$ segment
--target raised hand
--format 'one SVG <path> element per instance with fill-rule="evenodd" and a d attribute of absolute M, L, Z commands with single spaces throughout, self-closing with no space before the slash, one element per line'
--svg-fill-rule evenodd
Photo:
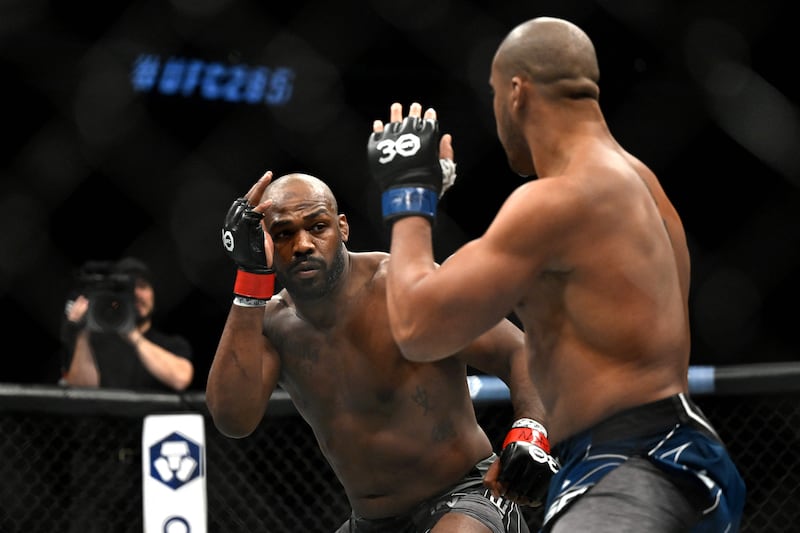
<path fill-rule="evenodd" d="M 268 171 L 254 184 L 245 196 L 234 200 L 226 215 L 222 229 L 222 240 L 225 251 L 238 267 L 237 276 L 234 288 L 235 304 L 248 307 L 264 305 L 272 296 L 274 289 L 274 273 L 271 267 L 273 249 L 271 240 L 262 225 L 263 213 L 271 204 L 269 200 L 261 202 L 264 191 L 272 178 L 272 172 Z"/>
<path fill-rule="evenodd" d="M 373 132 L 368 139 L 367 150 L 370 172 L 380 188 L 382 195 L 382 211 L 384 220 L 388 223 L 405 216 L 422 216 L 434 221 L 438 199 L 455 182 L 455 164 L 452 160 L 453 151 L 449 134 L 440 137 L 436 112 L 431 107 L 421 116 L 422 106 L 418 103 L 412 103 L 407 117 L 403 118 L 401 104 L 395 102 L 390 109 L 390 123 L 385 125 L 380 119 L 373 122 Z"/>

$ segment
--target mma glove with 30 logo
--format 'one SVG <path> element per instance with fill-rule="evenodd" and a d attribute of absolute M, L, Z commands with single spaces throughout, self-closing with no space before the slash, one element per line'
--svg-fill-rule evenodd
<path fill-rule="evenodd" d="M 403 121 L 387 124 L 382 132 L 373 132 L 368 140 L 367 151 L 369 166 L 372 176 L 379 186 L 382 194 L 382 213 L 384 221 L 388 223 L 405 216 L 423 216 L 433 222 L 439 197 L 455 182 L 455 163 L 448 159 L 439 159 L 438 154 L 440 137 L 438 127 L 438 121 L 416 117 L 406 117 Z"/>
<path fill-rule="evenodd" d="M 264 246 L 264 234 L 261 225 L 262 214 L 254 211 L 245 198 L 237 198 L 231 206 L 225 218 L 222 230 L 222 242 L 226 253 L 238 267 L 234 290 L 234 304 L 248 307 L 265 305 L 273 294 L 275 273 L 267 264 Z"/>

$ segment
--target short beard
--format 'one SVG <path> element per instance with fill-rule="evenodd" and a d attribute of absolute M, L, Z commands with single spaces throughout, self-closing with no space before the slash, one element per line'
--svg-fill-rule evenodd
<path fill-rule="evenodd" d="M 330 265 L 326 265 L 326 274 L 322 284 L 312 284 L 296 283 L 290 278 L 277 273 L 276 277 L 279 284 L 287 290 L 294 300 L 311 301 L 321 299 L 331 294 L 337 287 L 345 269 L 346 259 L 346 251 L 343 242 L 334 256 Z"/>

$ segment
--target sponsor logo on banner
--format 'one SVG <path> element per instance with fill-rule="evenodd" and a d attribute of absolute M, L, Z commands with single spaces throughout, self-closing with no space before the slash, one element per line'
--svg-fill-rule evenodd
<path fill-rule="evenodd" d="M 207 533 L 206 460 L 204 420 L 202 415 L 195 413 L 179 414 L 152 414 L 145 417 L 143 426 L 142 445 L 143 533 Z"/>
<path fill-rule="evenodd" d="M 189 438 L 177 432 L 173 432 L 150 447 L 150 456 L 151 460 L 150 471 L 150 476 L 175 490 L 201 475 L 203 466 L 202 461 L 201 445 Z"/>

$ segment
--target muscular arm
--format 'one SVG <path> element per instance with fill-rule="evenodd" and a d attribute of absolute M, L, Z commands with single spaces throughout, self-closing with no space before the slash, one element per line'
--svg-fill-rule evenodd
<path fill-rule="evenodd" d="M 563 215 L 572 211 L 570 202 L 566 208 L 560 205 L 562 194 L 555 200 L 547 196 L 567 187 L 553 188 L 539 181 L 525 184 L 512 193 L 484 235 L 463 246 L 437 269 L 433 260 L 431 214 L 426 210 L 437 203 L 431 199 L 431 191 L 441 192 L 443 184 L 438 168 L 432 170 L 430 145 L 436 137 L 436 112 L 429 108 L 420 122 L 421 104 L 413 103 L 405 120 L 402 116 L 402 106 L 395 102 L 390 108 L 391 128 L 385 129 L 382 121 L 376 119 L 367 147 L 371 171 L 383 191 L 384 220 L 392 224 L 391 255 L 387 278 L 389 319 L 393 335 L 406 359 L 421 362 L 436 361 L 458 351 L 512 312 L 523 302 L 548 258 L 556 255 L 563 232 L 571 232 L 572 216 L 564 220 Z M 439 157 L 452 158 L 453 153 L 450 136 L 445 134 L 439 141 Z M 396 146 L 415 138 L 419 144 L 415 150 L 407 150 L 398 157 Z M 533 187 L 542 188 L 542 193 L 530 194 Z"/>
<path fill-rule="evenodd" d="M 433 261 L 430 223 L 421 217 L 406 217 L 394 223 L 392 232 L 391 255 L 387 279 L 389 314 L 392 331 L 405 356 L 412 360 L 423 362 L 437 360 L 461 349 L 474 338 L 483 333 L 510 314 L 522 299 L 538 266 L 527 249 L 518 225 L 531 223 L 512 213 L 503 215 L 502 210 L 487 232 L 481 237 L 466 244 L 436 269 Z"/>
<path fill-rule="evenodd" d="M 528 366 L 529 358 L 526 350 L 523 332 L 508 320 L 504 320 L 474 341 L 461 357 L 474 367 L 500 378 L 509 386 L 515 423 L 503 444 L 499 460 L 492 465 L 484 478 L 484 485 L 494 491 L 495 496 L 504 495 L 524 505 L 539 505 L 554 470 L 550 466 L 549 455 L 549 443 L 540 430 L 528 432 L 516 428 L 532 428 L 532 420 L 539 424 L 541 428 L 547 425 L 543 404 L 532 381 Z"/>
<path fill-rule="evenodd" d="M 236 438 L 245 437 L 254 431 L 263 417 L 270 397 L 278 381 L 280 369 L 279 358 L 271 349 L 262 332 L 262 323 L 265 311 L 263 307 L 246 308 L 232 305 L 209 373 L 206 390 L 206 401 L 216 427 L 225 435 Z"/>
<path fill-rule="evenodd" d="M 392 229 L 391 254 L 387 277 L 388 308 L 392 331 L 406 358 L 421 362 L 437 360 L 461 349 L 474 338 L 485 332 L 511 313 L 526 299 L 543 271 L 565 268 L 558 263 L 572 244 L 571 239 L 582 231 L 575 229 L 578 216 L 586 206 L 576 199 L 572 186 L 547 179 L 527 183 L 515 190 L 507 199 L 486 232 L 482 236 L 467 243 L 436 268 L 432 258 L 432 235 L 430 223 L 422 217 L 408 216 L 395 222 Z"/>
<path fill-rule="evenodd" d="M 536 389 L 532 382 L 528 367 L 529 358 L 525 349 L 523 332 L 507 319 L 503 320 L 468 346 L 458 357 L 471 366 L 485 373 L 500 378 L 509 388 L 515 419 L 524 418 L 531 418 L 546 423 L 543 405 Z"/>

